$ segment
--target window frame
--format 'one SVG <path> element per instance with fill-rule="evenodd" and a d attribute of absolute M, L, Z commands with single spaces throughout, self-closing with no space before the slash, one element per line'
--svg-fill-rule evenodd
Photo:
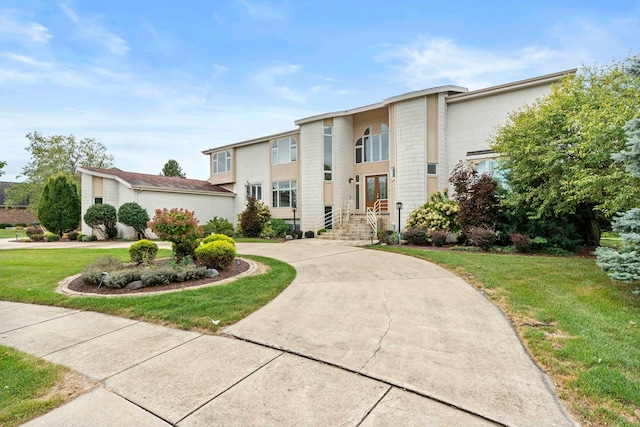
<path fill-rule="evenodd" d="M 324 181 L 333 181 L 333 138 L 332 125 L 325 125 L 323 128 L 323 167 Z M 329 152 L 329 156 L 327 156 L 327 151 Z"/>
<path fill-rule="evenodd" d="M 284 138 L 281 138 L 274 141 L 271 147 L 271 165 L 277 165 L 297 162 L 297 139 L 292 136 Z"/>
<path fill-rule="evenodd" d="M 292 180 L 272 181 L 272 208 L 290 208 L 297 205 L 297 180 Z M 288 204 L 281 203 L 283 199 L 282 195 L 288 192 Z"/>
<path fill-rule="evenodd" d="M 231 172 L 231 155 L 229 151 L 218 152 L 214 154 L 212 162 L 213 164 L 213 174 L 221 174 Z M 220 162 L 223 165 L 225 170 L 220 170 Z M 224 155 L 224 158 L 221 157 Z"/>
<path fill-rule="evenodd" d="M 381 131 L 377 134 L 372 134 L 372 127 L 370 126 L 365 129 L 362 136 L 354 143 L 354 160 L 355 164 L 374 163 L 389 161 L 389 126 L 381 122 Z"/>

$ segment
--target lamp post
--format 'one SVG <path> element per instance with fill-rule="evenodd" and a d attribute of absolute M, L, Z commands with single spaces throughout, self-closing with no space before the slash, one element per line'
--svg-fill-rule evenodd
<path fill-rule="evenodd" d="M 401 211 L 403 207 L 403 203 L 402 202 L 398 202 L 397 201 L 396 206 L 398 213 L 398 242 L 400 241 L 401 237 L 401 221 L 400 217 Z"/>
<path fill-rule="evenodd" d="M 293 233 L 292 233 L 295 239 L 296 221 L 296 213 L 297 207 L 294 205 L 292 205 L 293 219 Z"/>

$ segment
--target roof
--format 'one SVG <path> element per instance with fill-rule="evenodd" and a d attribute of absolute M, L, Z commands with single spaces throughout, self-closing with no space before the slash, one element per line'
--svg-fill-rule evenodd
<path fill-rule="evenodd" d="M 12 182 L 0 181 L 0 207 L 4 207 L 5 201 L 5 190 L 9 187 L 13 185 L 20 185 L 21 183 Z M 13 207 L 27 207 L 28 205 L 28 198 L 27 200 Z"/>
<path fill-rule="evenodd" d="M 115 179 L 124 185 L 135 190 L 149 190 L 184 193 L 201 194 L 209 194 L 214 193 L 221 195 L 233 196 L 235 193 L 218 185 L 214 185 L 207 181 L 183 178 L 137 173 L 124 171 L 117 169 L 104 169 L 89 167 L 78 167 L 77 172 L 105 178 L 111 178 Z"/>
<path fill-rule="evenodd" d="M 233 143 L 214 148 L 203 150 L 202 153 L 206 155 L 211 153 L 223 151 L 230 148 L 235 148 L 262 142 L 268 142 L 273 139 L 277 139 L 295 135 L 299 133 L 299 129 L 295 129 L 287 131 L 256 138 L 235 143 Z"/>

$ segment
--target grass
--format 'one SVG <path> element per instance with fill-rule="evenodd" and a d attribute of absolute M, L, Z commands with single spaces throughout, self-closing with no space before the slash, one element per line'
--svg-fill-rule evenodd
<path fill-rule="evenodd" d="M 537 362 L 547 371 L 557 385 L 557 391 L 577 420 L 586 425 L 640 426 L 640 299 L 631 293 L 633 287 L 612 282 L 595 264 L 594 260 L 574 257 L 546 257 L 436 251 L 387 246 L 375 248 L 405 254 L 437 263 L 453 271 L 485 292 L 509 317 Z"/>
<path fill-rule="evenodd" d="M 59 281 L 68 276 L 79 273 L 85 265 L 98 258 L 109 255 L 128 261 L 128 249 L 27 249 L 21 250 L 0 251 L 0 263 L 4 272 L 0 277 L 0 300 L 5 300 L 65 307 L 99 312 L 118 316 L 163 324 L 183 329 L 195 329 L 213 333 L 226 325 L 236 322 L 267 303 L 281 292 L 295 278 L 295 270 L 287 264 L 273 259 L 253 256 L 242 256 L 265 264 L 269 268 L 265 274 L 244 277 L 227 284 L 162 295 L 114 298 L 82 297 L 73 298 L 53 292 Z M 158 256 L 170 256 L 170 250 L 160 250 Z M 216 327 L 207 317 L 221 321 Z"/>
<path fill-rule="evenodd" d="M 24 229 L 0 229 L 0 239 L 12 238 L 15 239 L 16 233 L 17 232 L 19 238 L 23 238 L 27 236 Z"/>
<path fill-rule="evenodd" d="M 253 238 L 245 237 L 234 237 L 234 240 L 239 243 L 283 243 L 283 239 L 274 238 L 274 239 Z"/>
<path fill-rule="evenodd" d="M 0 346 L 0 371 L 2 375 L 0 379 L 0 426 L 10 427 L 19 425 L 48 411 L 65 402 L 64 397 L 56 394 L 49 396 L 47 392 L 60 380 L 68 369 L 45 361 L 5 346 Z"/>

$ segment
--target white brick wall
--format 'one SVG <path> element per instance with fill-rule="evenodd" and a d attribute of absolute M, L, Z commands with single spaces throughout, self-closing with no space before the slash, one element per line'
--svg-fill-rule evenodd
<path fill-rule="evenodd" d="M 518 110 L 526 104 L 531 104 L 538 98 L 543 96 L 549 92 L 549 84 L 495 95 L 472 99 L 466 101 L 453 103 L 448 106 L 447 129 L 448 164 L 447 168 L 449 173 L 458 161 L 465 160 L 467 152 L 490 149 L 489 140 L 499 126 L 504 124 L 509 113 Z"/>
<path fill-rule="evenodd" d="M 438 190 L 441 191 L 449 187 L 448 179 L 449 177 L 450 169 L 447 168 L 449 164 L 448 158 L 447 137 L 447 115 L 446 94 L 439 94 L 438 99 L 438 177 Z"/>
<path fill-rule="evenodd" d="M 352 117 L 336 117 L 333 121 L 333 171 L 334 193 L 334 208 L 342 208 L 345 202 L 353 198 L 353 186 L 349 182 L 349 178 L 353 178 L 354 158 L 353 123 Z"/>
<path fill-rule="evenodd" d="M 323 182 L 323 123 L 321 119 L 319 121 L 303 124 L 300 128 L 300 142 L 299 155 L 300 181 L 298 184 L 298 204 L 300 219 L 300 226 L 302 230 L 314 230 L 316 218 L 324 215 Z"/>
<path fill-rule="evenodd" d="M 395 121 L 397 144 L 396 197 L 396 202 L 403 202 L 403 208 L 401 212 L 401 226 L 404 227 L 408 214 L 424 203 L 426 195 L 426 98 L 422 97 L 398 103 L 396 107 L 396 114 Z"/>
<path fill-rule="evenodd" d="M 233 206 L 234 212 L 225 217 L 235 225 L 237 221 L 237 214 L 243 211 L 246 206 L 246 191 L 245 186 L 247 182 L 252 183 L 260 183 L 262 186 L 262 201 L 270 207 L 272 203 L 271 196 L 270 165 L 271 165 L 271 148 L 269 142 L 263 142 L 252 145 L 240 147 L 236 148 L 235 153 L 236 183 L 233 190 L 237 193 Z"/>
<path fill-rule="evenodd" d="M 81 198 L 82 214 L 81 218 L 83 218 L 85 214 L 87 209 L 93 204 L 93 189 L 92 184 L 93 176 L 86 174 L 81 174 Z M 91 234 L 92 229 L 81 220 L 81 232 L 84 234 Z"/>

